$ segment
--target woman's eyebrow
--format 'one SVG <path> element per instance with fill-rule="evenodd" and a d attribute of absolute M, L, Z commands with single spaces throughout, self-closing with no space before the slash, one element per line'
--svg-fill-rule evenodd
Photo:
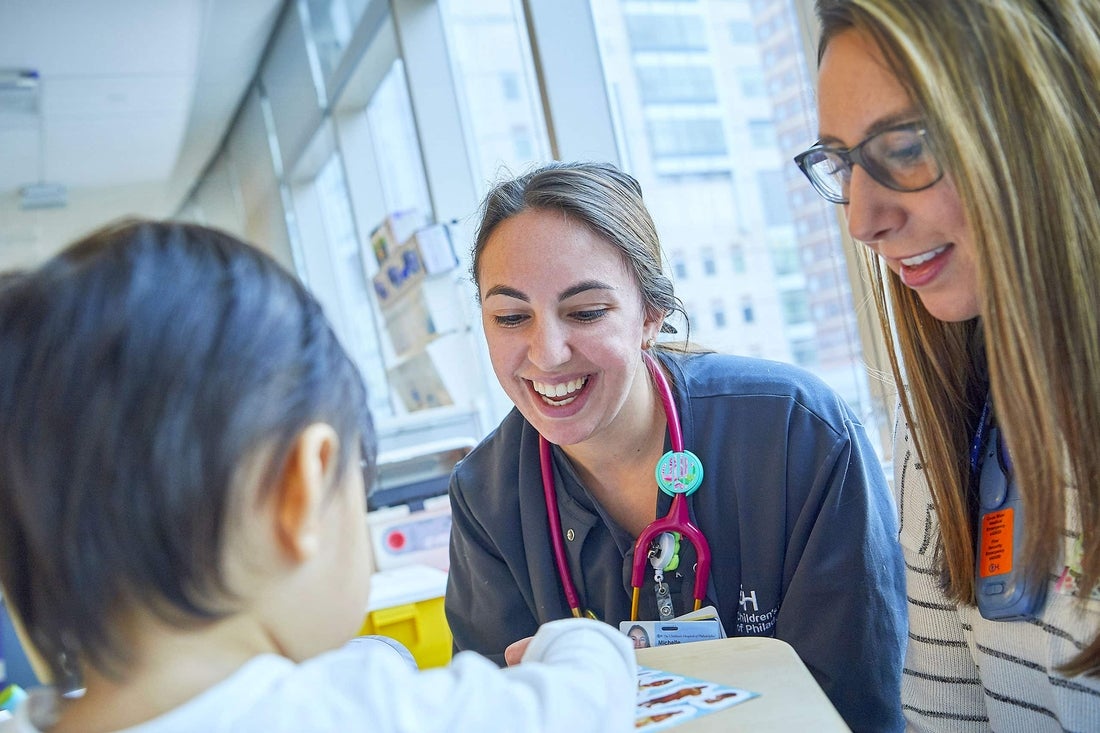
<path fill-rule="evenodd" d="M 497 285 L 487 290 L 482 299 L 483 301 L 494 295 L 500 295 L 527 302 L 531 299 L 524 293 L 512 287 L 504 285 Z"/>
<path fill-rule="evenodd" d="M 561 291 L 558 298 L 559 302 L 584 292 L 591 290 L 603 290 L 614 291 L 616 288 L 601 281 L 595 280 L 586 280 L 571 286 Z"/>
<path fill-rule="evenodd" d="M 919 116 L 915 108 L 908 109 L 877 119 L 863 131 L 863 135 L 856 144 L 877 133 L 887 129 L 918 120 Z M 843 141 L 834 136 L 819 132 L 819 138 L 813 145 L 824 145 L 832 147 L 843 145 Z"/>
<path fill-rule="evenodd" d="M 615 291 L 614 287 L 601 281 L 595 280 L 586 280 L 575 284 L 561 291 L 558 297 L 559 302 L 589 290 L 602 290 Z M 492 296 L 498 295 L 512 298 L 526 302 L 530 302 L 530 297 L 525 293 L 513 287 L 505 285 L 497 285 L 488 289 L 482 299 L 483 301 Z"/>

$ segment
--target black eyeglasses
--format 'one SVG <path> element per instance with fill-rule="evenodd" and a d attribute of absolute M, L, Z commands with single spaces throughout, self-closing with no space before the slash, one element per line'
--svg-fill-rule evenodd
<path fill-rule="evenodd" d="M 943 173 L 927 139 L 927 131 L 918 123 L 908 123 L 874 133 L 853 147 L 847 149 L 818 144 L 796 156 L 794 161 L 806 176 L 816 191 L 828 201 L 840 204 L 849 204 L 848 192 L 853 165 L 859 164 L 873 180 L 890 189 L 901 192 L 916 192 L 930 187 L 942 179 Z"/>

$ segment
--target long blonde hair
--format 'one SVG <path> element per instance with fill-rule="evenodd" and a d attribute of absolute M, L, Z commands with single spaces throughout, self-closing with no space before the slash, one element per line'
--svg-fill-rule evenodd
<path fill-rule="evenodd" d="M 950 324 L 931 317 L 916 295 L 871 255 L 867 258 L 883 331 L 890 342 L 895 379 L 908 385 L 900 400 L 929 480 L 941 527 L 941 549 L 947 594 L 959 602 L 974 603 L 975 527 L 969 483 L 969 445 L 984 395 L 985 363 L 997 419 L 1008 444 L 1026 510 L 1028 572 L 1043 582 L 1062 557 L 1068 502 L 1075 502 L 1083 548 L 1081 589 L 1092 589 L 1100 577 L 1100 323 L 1100 3 L 1069 0 L 818 0 L 822 51 L 836 34 L 853 28 L 873 38 L 923 114 L 939 159 L 958 189 L 975 242 L 980 284 L 980 320 Z M 1100 676 L 1100 639 L 1096 638 L 1062 670 Z"/>

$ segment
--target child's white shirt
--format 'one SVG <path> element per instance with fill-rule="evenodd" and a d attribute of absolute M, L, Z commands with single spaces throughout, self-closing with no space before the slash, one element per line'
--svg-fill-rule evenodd
<path fill-rule="evenodd" d="M 455 733 L 503 730 L 519 732 L 558 731 L 605 733 L 633 730 L 637 686 L 634 653 L 629 639 L 611 626 L 586 619 L 567 619 L 543 625 L 525 653 L 523 664 L 503 669 L 473 652 L 460 652 L 447 667 L 420 672 L 388 644 L 359 641 L 299 664 L 270 653 L 253 658 L 227 679 L 170 712 L 119 733 L 218 733 L 339 731 L 345 733 L 361 730 L 374 733 L 446 731 Z M 49 733 L 30 721 L 29 705 L 22 706 L 11 720 L 0 724 L 0 733 Z"/>

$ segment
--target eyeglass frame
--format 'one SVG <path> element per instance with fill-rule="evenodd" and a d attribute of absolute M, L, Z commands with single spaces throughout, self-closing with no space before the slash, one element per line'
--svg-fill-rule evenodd
<path fill-rule="evenodd" d="M 899 186 L 896 182 L 880 177 L 881 167 L 872 161 L 872 165 L 868 166 L 861 150 L 873 140 L 885 134 L 909 129 L 918 134 L 927 146 L 928 131 L 921 122 L 915 121 L 894 125 L 874 132 L 852 147 L 844 148 L 817 143 L 793 158 L 793 162 L 806 177 L 815 191 L 828 202 L 838 204 L 850 204 L 850 196 L 835 196 L 821 188 L 805 162 L 810 155 L 823 151 L 827 151 L 835 155 L 848 166 L 850 172 L 855 165 L 860 165 L 873 181 L 891 190 L 906 193 L 923 191 L 933 186 L 943 178 L 945 171 L 933 153 L 931 157 L 937 173 L 929 183 L 913 188 Z"/>

